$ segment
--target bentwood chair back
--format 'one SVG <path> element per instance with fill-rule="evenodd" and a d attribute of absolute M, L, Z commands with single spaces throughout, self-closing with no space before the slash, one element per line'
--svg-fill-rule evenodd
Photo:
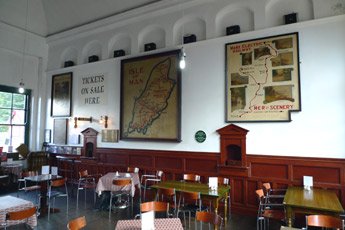
<path fill-rule="evenodd" d="M 220 229 L 221 229 L 223 225 L 223 218 L 219 215 L 215 213 L 202 211 L 197 211 L 196 214 L 196 218 L 195 216 L 196 221 L 198 221 L 204 223 L 208 223 L 209 225 L 209 229 L 215 229 L 217 226 L 219 230 Z M 202 229 L 202 224 L 200 224 L 200 228 L 199 228 L 196 223 L 196 229 Z"/>
<path fill-rule="evenodd" d="M 308 215 L 310 216 L 306 216 L 306 229 L 308 229 L 308 227 L 319 227 L 326 228 L 339 229 L 344 230 L 345 228 L 344 224 L 344 220 L 340 218 L 332 216 L 324 215 Z"/>
<path fill-rule="evenodd" d="M 69 221 L 67 225 L 67 228 L 70 230 L 77 230 L 81 229 L 85 227 L 87 223 L 86 224 L 86 220 L 85 216 L 80 216 L 82 217 L 79 217 Z"/>
<path fill-rule="evenodd" d="M 32 207 L 30 208 L 18 211 L 9 212 L 6 214 L 5 229 L 6 229 L 8 224 L 7 221 L 11 221 L 26 220 L 25 224 L 27 224 L 29 218 L 34 215 L 36 214 L 36 207 Z"/>

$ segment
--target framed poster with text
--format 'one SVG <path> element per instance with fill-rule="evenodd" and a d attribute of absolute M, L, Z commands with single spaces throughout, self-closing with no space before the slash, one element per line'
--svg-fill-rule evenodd
<path fill-rule="evenodd" d="M 71 112 L 72 88 L 72 72 L 68 72 L 70 73 L 66 73 L 55 75 L 52 78 L 51 104 L 51 116 L 54 117 L 66 117 L 71 116 Z"/>
<path fill-rule="evenodd" d="M 293 111 L 301 111 L 300 94 L 299 59 L 298 32 L 294 33 L 256 39 L 226 44 L 226 122 L 233 122 L 268 121 L 291 121 L 290 114 Z"/>
<path fill-rule="evenodd" d="M 127 59 L 121 61 L 121 94 L 120 139 L 125 140 L 133 140 L 180 141 L 180 99 L 180 80 L 181 72 L 178 66 L 180 54 L 180 50 L 175 50 L 167 52 Z"/>

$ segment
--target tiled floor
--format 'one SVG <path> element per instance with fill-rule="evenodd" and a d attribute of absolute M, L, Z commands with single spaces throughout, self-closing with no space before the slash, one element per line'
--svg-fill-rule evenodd
<path fill-rule="evenodd" d="M 119 209 L 112 212 L 110 220 L 107 210 L 100 211 L 94 207 L 92 194 L 87 195 L 87 200 L 85 204 L 83 194 L 80 198 L 78 210 L 76 207 L 76 198 L 75 191 L 70 190 L 69 207 L 67 211 L 66 202 L 64 198 L 58 199 L 56 201 L 56 207 L 60 209 L 60 212 L 51 214 L 49 221 L 47 216 L 41 217 L 38 218 L 38 224 L 37 229 L 44 230 L 67 229 L 65 224 L 70 220 L 80 216 L 85 216 L 87 221 L 87 227 L 84 229 L 97 229 L 114 230 L 116 225 L 117 220 L 124 219 L 132 219 L 139 211 L 139 207 L 138 202 L 134 202 L 135 203 L 132 214 L 130 208 L 124 209 Z M 247 230 L 256 229 L 256 217 L 241 216 L 239 215 L 233 214 L 231 219 L 226 224 L 225 229 L 238 230 Z M 30 197 L 24 194 L 20 194 L 20 197 L 26 199 L 32 199 Z M 271 225 L 271 229 L 279 229 L 278 226 Z M 194 220 L 192 220 L 192 225 L 191 229 L 196 229 L 194 225 Z M 18 227 L 7 228 L 10 229 L 23 229 Z M 10 195 L 16 196 L 16 192 L 11 192 Z M 2 191 L 0 195 L 5 195 Z M 204 229 L 209 229 L 205 227 Z"/>

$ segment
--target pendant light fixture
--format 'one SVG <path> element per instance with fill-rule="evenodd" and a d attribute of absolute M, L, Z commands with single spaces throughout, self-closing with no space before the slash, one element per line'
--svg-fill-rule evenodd
<path fill-rule="evenodd" d="M 180 55 L 180 59 L 179 66 L 181 70 L 185 69 L 186 65 L 186 54 L 183 46 L 184 42 L 183 40 L 184 34 L 184 22 L 182 21 L 183 25 L 182 23 L 181 41 L 182 47 Z M 180 5 L 182 13 L 182 20 L 184 20 L 184 9 L 182 3 Z"/>
<path fill-rule="evenodd" d="M 27 36 L 27 32 L 28 16 L 29 0 L 26 0 L 26 17 L 24 31 L 24 39 L 22 53 L 22 63 L 20 73 L 21 80 L 19 84 L 18 92 L 20 93 L 24 93 L 25 92 L 24 85 L 25 85 L 23 81 L 24 70 L 25 54 Z"/>

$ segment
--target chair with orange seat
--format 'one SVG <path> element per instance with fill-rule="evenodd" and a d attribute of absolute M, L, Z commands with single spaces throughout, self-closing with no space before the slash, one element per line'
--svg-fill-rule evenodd
<path fill-rule="evenodd" d="M 109 212 L 109 218 L 111 217 L 112 205 L 114 196 L 119 198 L 117 199 L 121 201 L 122 197 L 123 196 L 127 196 L 127 204 L 123 207 L 128 207 L 126 206 L 131 205 L 133 211 L 133 206 L 132 187 L 132 180 L 131 178 L 128 178 L 124 179 L 114 179 L 112 182 L 112 188 L 110 192 Z M 120 190 L 119 188 L 120 186 Z"/>
<path fill-rule="evenodd" d="M 212 224 L 214 228 L 211 229 L 215 229 L 217 226 L 219 230 L 220 229 L 223 227 L 223 218 L 219 215 L 215 213 L 202 211 L 197 211 L 196 214 L 195 220 L 201 222 L 200 225 L 200 229 L 202 229 L 202 223 L 208 223 L 209 225 L 209 230 L 211 227 Z M 197 228 L 197 225 L 196 226 Z"/>
<path fill-rule="evenodd" d="M 159 182 L 162 181 L 163 171 L 157 169 L 156 174 L 143 174 L 141 177 L 141 187 L 143 190 L 143 201 L 147 200 L 146 199 L 146 190 L 150 189 L 150 186 Z"/>
<path fill-rule="evenodd" d="M 79 176 L 77 192 L 77 207 L 78 209 L 79 201 L 79 192 L 80 190 L 84 190 L 84 203 L 86 203 L 86 190 L 92 190 L 94 193 L 94 204 L 96 200 L 96 190 L 95 192 L 96 186 L 96 180 L 95 176 L 88 174 L 88 172 L 87 170 L 83 170 L 79 172 Z"/>
<path fill-rule="evenodd" d="M 6 215 L 5 226 L 4 225 L 5 229 L 6 230 L 8 225 L 8 221 L 14 221 L 25 220 L 25 224 L 26 226 L 28 225 L 28 221 L 30 217 L 34 216 L 36 213 L 36 207 L 32 207 L 30 208 L 29 208 L 17 211 L 8 212 Z M 21 224 L 23 223 L 18 223 Z"/>
<path fill-rule="evenodd" d="M 192 212 L 201 211 L 202 208 L 202 204 L 200 192 L 181 192 L 183 191 L 179 192 L 179 201 L 178 203 L 176 216 L 179 217 L 179 213 L 183 213 L 184 221 L 184 225 L 186 228 L 186 215 L 184 214 L 188 213 L 189 221 L 189 230 L 190 228 L 191 218 L 191 214 Z"/>
<path fill-rule="evenodd" d="M 66 178 L 62 178 L 62 179 L 55 180 L 51 181 L 51 182 L 48 189 L 48 195 L 47 193 L 48 199 L 48 220 L 50 216 L 51 206 L 51 200 L 53 200 L 52 205 L 53 203 L 53 207 L 55 207 L 55 199 L 58 198 L 62 198 L 60 197 L 66 198 L 66 210 L 68 214 L 68 203 L 69 205 L 68 199 L 69 199 L 68 195 L 68 191 L 66 182 L 67 180 Z"/>
<path fill-rule="evenodd" d="M 140 204 L 140 214 L 136 215 L 136 218 L 141 217 L 141 214 L 146 212 L 153 211 L 154 211 L 156 215 L 157 211 L 159 213 L 163 213 L 166 218 L 170 217 L 169 216 L 169 203 L 165 202 L 155 201 L 151 201 L 149 202 L 145 202 Z"/>
<path fill-rule="evenodd" d="M 200 182 L 200 175 L 194 174 L 183 174 L 183 178 L 182 180 L 186 182 Z"/>
<path fill-rule="evenodd" d="M 70 230 L 79 230 L 83 228 L 87 225 L 85 216 L 80 216 L 82 217 L 79 217 L 69 221 L 67 225 L 67 229 Z"/>
<path fill-rule="evenodd" d="M 21 178 L 18 179 L 18 184 L 17 197 L 19 197 L 19 192 L 22 191 L 26 193 L 34 193 L 36 202 L 37 205 L 39 201 L 38 199 L 38 195 L 41 188 L 41 186 L 36 183 L 37 184 L 32 184 L 30 181 L 28 184 L 25 178 L 25 177 L 36 176 L 38 175 L 38 171 L 23 171 L 21 174 Z"/>
<path fill-rule="evenodd" d="M 139 173 L 139 168 L 137 167 L 128 167 L 127 170 L 128 173 Z"/>
<path fill-rule="evenodd" d="M 265 198 L 263 189 L 259 189 L 255 191 L 259 202 L 258 212 L 257 215 L 257 229 L 265 229 L 267 224 L 269 230 L 269 220 L 272 219 L 280 222 L 281 223 L 286 223 L 285 218 L 285 214 L 284 205 L 281 203 L 266 203 L 266 196 Z"/>
<path fill-rule="evenodd" d="M 169 207 L 173 210 L 173 213 L 168 215 L 172 216 L 176 215 L 177 208 L 176 197 L 176 193 L 175 188 L 158 188 L 157 191 L 155 200 L 158 201 L 162 201 L 167 202 L 169 203 Z"/>
<path fill-rule="evenodd" d="M 308 227 L 315 227 L 326 228 L 339 229 L 343 230 L 345 229 L 344 220 L 338 217 L 331 216 L 325 215 L 308 215 L 310 216 L 306 216 L 306 229 L 308 229 Z"/>

